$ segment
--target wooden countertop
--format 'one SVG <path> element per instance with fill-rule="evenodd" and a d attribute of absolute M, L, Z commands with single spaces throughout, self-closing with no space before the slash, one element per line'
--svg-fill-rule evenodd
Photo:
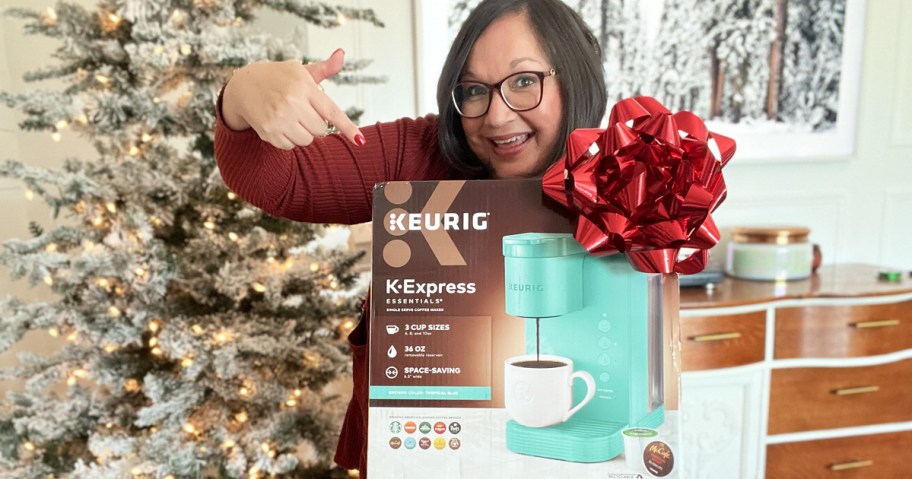
<path fill-rule="evenodd" d="M 743 280 L 727 277 L 711 290 L 701 287 L 680 288 L 680 309 L 691 309 L 734 306 L 759 303 L 784 299 L 873 296 L 906 293 L 912 292 L 912 278 L 907 271 L 902 271 L 902 280 L 894 282 L 878 280 L 878 272 L 886 269 L 878 266 L 860 264 L 825 265 L 809 278 L 805 280 L 783 282 Z"/>

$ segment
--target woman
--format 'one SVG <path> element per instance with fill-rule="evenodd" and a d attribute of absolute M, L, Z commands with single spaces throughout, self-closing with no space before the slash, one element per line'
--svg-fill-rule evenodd
<path fill-rule="evenodd" d="M 340 71 L 344 53 L 337 49 L 326 61 L 304 66 L 292 63 L 258 63 L 239 69 L 226 86 L 218 106 L 219 121 L 216 130 L 216 156 L 224 181 L 236 194 L 273 215 L 306 222 L 355 224 L 371 220 L 371 193 L 375 183 L 387 181 L 535 177 L 562 155 L 568 133 L 574 129 L 597 126 L 605 113 L 606 93 L 598 43 L 577 14 L 559 0 L 483 0 L 465 21 L 449 52 L 438 85 L 438 114 L 357 128 L 323 92 L 318 83 Z M 344 468 L 358 468 L 366 478 L 368 309 L 366 305 L 361 322 L 349 337 L 354 357 L 354 391 L 336 453 L 336 462 Z M 337 127 L 339 135 L 326 135 L 328 122 Z"/>

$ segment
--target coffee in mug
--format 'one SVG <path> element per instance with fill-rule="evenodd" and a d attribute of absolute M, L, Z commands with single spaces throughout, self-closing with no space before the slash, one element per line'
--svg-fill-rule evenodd
<path fill-rule="evenodd" d="M 595 381 L 587 371 L 573 371 L 573 363 L 571 359 L 559 356 L 530 354 L 510 358 L 505 361 L 505 404 L 509 417 L 523 426 L 538 428 L 551 426 L 565 422 L 581 409 L 594 397 L 596 390 Z M 572 390 L 573 382 L 577 378 L 583 380 L 587 387 L 587 393 L 583 400 L 574 406 Z"/>
<path fill-rule="evenodd" d="M 520 361 L 512 364 L 516 367 L 524 368 L 543 369 L 547 369 L 565 366 L 568 364 L 563 362 L 558 361 L 536 360 L 532 360 L 530 361 Z"/>

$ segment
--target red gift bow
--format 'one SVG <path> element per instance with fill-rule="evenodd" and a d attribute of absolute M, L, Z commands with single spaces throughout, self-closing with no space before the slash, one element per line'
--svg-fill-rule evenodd
<path fill-rule="evenodd" d="M 703 270 L 708 259 L 708 249 L 718 243 L 719 232 L 710 215 L 726 197 L 726 188 L 721 170 L 735 152 L 735 142 L 730 138 L 708 131 L 702 120 L 691 112 L 683 111 L 673 114 L 654 98 L 644 96 L 622 100 L 612 108 L 607 129 L 578 129 L 569 134 L 566 155 L 544 174 L 543 192 L 563 205 L 579 212 L 576 239 L 594 255 L 623 252 L 634 269 L 643 272 L 692 274 Z M 679 262 L 678 258 L 681 247 L 695 249 L 694 253 Z M 713 139 L 722 157 L 717 160 L 707 144 Z"/>

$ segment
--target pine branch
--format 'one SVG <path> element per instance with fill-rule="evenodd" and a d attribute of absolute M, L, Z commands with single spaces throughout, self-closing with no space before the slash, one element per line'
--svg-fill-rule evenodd
<path fill-rule="evenodd" d="M 319 2 L 314 2 L 307 0 L 263 0 L 263 5 L 278 11 L 291 13 L 303 19 L 309 23 L 325 28 L 332 28 L 339 27 L 345 20 L 355 20 L 364 21 L 379 27 L 385 26 L 378 18 L 372 9 L 356 9 L 334 6 Z"/>

